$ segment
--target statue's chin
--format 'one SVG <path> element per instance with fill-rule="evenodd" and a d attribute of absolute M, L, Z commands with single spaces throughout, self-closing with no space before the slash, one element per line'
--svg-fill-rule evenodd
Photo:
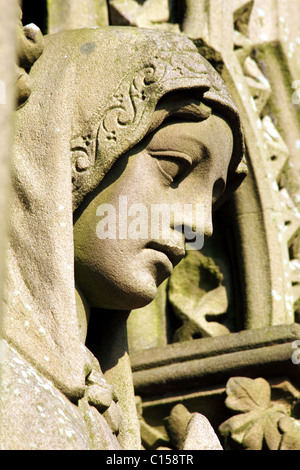
<path fill-rule="evenodd" d="M 125 290 L 117 289 L 114 296 L 110 296 L 108 297 L 104 296 L 97 301 L 93 302 L 92 301 L 93 307 L 104 309 L 116 310 L 120 310 L 127 311 L 142 308 L 151 303 L 154 299 L 157 293 L 157 286 L 154 281 L 152 282 L 147 282 L 147 284 L 143 284 L 139 283 L 139 288 L 135 287 L 134 289 L 130 290 L 128 288 Z"/>
<path fill-rule="evenodd" d="M 162 282 L 170 276 L 173 270 L 173 265 L 166 254 L 153 249 L 132 249 L 132 251 L 128 250 L 126 258 L 119 249 L 121 262 L 116 255 L 103 257 L 99 256 L 86 256 L 75 260 L 75 269 L 76 283 L 85 297 L 90 307 L 94 308 L 116 310 L 129 310 L 138 309 L 144 307 L 153 301 L 157 293 L 157 289 Z"/>

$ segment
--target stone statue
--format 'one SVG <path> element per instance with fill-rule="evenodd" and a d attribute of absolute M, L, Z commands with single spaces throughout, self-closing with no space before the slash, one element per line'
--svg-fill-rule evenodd
<path fill-rule="evenodd" d="M 130 27 L 107 27 L 69 31 L 46 37 L 44 51 L 30 71 L 31 95 L 16 113 L 15 152 L 12 167 L 11 219 L 6 296 L 6 310 L 3 326 L 6 347 L 2 378 L 2 425 L 1 447 L 8 449 L 140 449 L 140 439 L 126 341 L 126 320 L 131 309 L 142 307 L 154 299 L 158 285 L 166 279 L 185 254 L 183 225 L 188 225 L 195 234 L 196 220 L 183 221 L 174 211 L 169 239 L 138 236 L 138 229 L 131 238 L 122 224 L 124 203 L 150 211 L 152 204 L 199 205 L 204 236 L 210 236 L 212 207 L 220 204 L 241 182 L 245 174 L 242 133 L 238 113 L 221 78 L 184 35 Z M 115 224 L 106 236 L 99 236 L 104 208 L 115 207 Z"/>

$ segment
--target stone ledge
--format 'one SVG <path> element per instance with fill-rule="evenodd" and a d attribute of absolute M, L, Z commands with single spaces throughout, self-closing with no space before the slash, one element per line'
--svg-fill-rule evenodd
<path fill-rule="evenodd" d="M 194 390 L 203 387 L 220 385 L 226 383 L 231 376 L 246 376 L 255 378 L 259 376 L 270 377 L 281 375 L 288 376 L 296 384 L 300 383 L 300 367 L 292 363 L 291 357 L 295 350 L 292 346 L 293 341 L 300 339 L 300 325 L 292 324 L 254 330 L 244 331 L 220 337 L 202 339 L 169 345 L 162 348 L 150 349 L 131 356 L 135 393 L 143 397 L 153 397 L 166 393 Z"/>

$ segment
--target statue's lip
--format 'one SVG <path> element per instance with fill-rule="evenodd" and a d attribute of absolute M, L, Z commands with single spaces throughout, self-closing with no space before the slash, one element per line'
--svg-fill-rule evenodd
<path fill-rule="evenodd" d="M 164 253 L 169 259 L 174 267 L 183 259 L 186 253 L 184 244 L 181 245 L 177 242 L 174 243 L 172 240 L 153 240 L 147 243 L 146 247 Z"/>

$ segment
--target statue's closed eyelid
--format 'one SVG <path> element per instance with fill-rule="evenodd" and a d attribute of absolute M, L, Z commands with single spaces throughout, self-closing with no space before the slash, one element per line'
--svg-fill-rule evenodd
<path fill-rule="evenodd" d="M 155 158 L 158 167 L 161 172 L 168 181 L 169 183 L 173 183 L 176 178 L 183 175 L 186 171 L 192 167 L 192 159 L 187 155 L 181 152 L 173 151 L 160 151 L 162 150 L 152 151 L 152 150 L 148 152 L 151 156 Z"/>
<path fill-rule="evenodd" d="M 161 150 L 148 149 L 149 154 L 154 157 L 159 159 L 160 157 L 163 159 L 170 159 L 170 160 L 174 159 L 174 161 L 178 160 L 178 161 L 182 160 L 186 162 L 192 166 L 193 162 L 192 158 L 188 155 L 182 152 L 170 150 Z"/>

